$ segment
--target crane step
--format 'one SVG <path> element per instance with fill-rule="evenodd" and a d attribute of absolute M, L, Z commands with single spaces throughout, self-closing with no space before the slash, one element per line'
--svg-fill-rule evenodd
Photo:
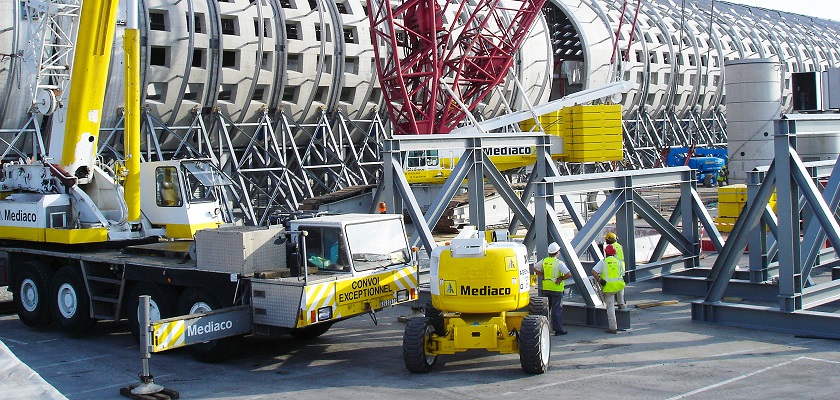
<path fill-rule="evenodd" d="M 91 298 L 92 301 L 97 301 L 102 302 L 113 303 L 115 304 L 119 302 L 118 298 L 102 296 L 92 295 Z"/>
<path fill-rule="evenodd" d="M 121 284 L 121 280 L 112 278 L 108 278 L 96 276 L 90 276 L 90 274 L 87 278 L 91 281 L 106 283 L 115 285 L 119 285 Z"/>

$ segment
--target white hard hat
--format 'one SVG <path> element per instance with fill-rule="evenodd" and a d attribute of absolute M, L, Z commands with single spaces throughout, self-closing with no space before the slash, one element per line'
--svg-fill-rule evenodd
<path fill-rule="evenodd" d="M 560 246 L 555 242 L 550 243 L 547 250 L 549 254 L 553 254 L 558 252 L 560 250 Z"/>

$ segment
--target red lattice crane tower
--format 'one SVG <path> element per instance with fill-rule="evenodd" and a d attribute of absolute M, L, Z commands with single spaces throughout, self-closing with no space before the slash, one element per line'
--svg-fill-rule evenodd
<path fill-rule="evenodd" d="M 465 111 L 441 85 L 447 85 L 471 112 L 506 76 L 515 56 L 540 12 L 545 0 L 488 0 L 466 1 L 410 0 L 393 5 L 389 0 L 367 0 L 373 45 L 377 59 L 377 70 L 384 97 L 396 134 L 430 134 L 451 132 L 466 116 Z"/>

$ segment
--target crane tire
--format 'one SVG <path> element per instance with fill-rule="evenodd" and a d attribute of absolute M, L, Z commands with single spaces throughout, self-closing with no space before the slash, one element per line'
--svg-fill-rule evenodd
<path fill-rule="evenodd" d="M 288 333 L 292 336 L 297 339 L 303 340 L 307 340 L 316 338 L 322 335 L 328 331 L 331 327 L 332 323 L 327 322 L 323 322 L 315 325 L 311 325 L 306 327 L 293 329 Z"/>
<path fill-rule="evenodd" d="M 52 270 L 39 260 L 30 260 L 25 262 L 18 275 L 13 293 L 13 299 L 19 319 L 26 325 L 32 327 L 44 327 L 53 322 L 50 306 L 50 282 L 52 275 Z"/>
<path fill-rule="evenodd" d="M 150 295 L 150 317 L 152 321 L 159 319 L 165 319 L 175 316 L 175 312 L 177 305 L 177 297 L 172 287 L 164 286 L 149 282 L 140 281 L 133 286 L 126 301 L 127 302 L 126 315 L 132 335 L 139 344 L 140 321 L 139 323 L 139 297 L 142 295 Z"/>
<path fill-rule="evenodd" d="M 541 374 L 547 371 L 550 359 L 550 338 L 548 320 L 543 316 L 530 315 L 523 318 L 519 333 L 519 340 L 520 360 L 522 369 L 527 373 L 534 374 Z"/>
<path fill-rule="evenodd" d="M 403 341 L 403 354 L 405 366 L 410 372 L 417 373 L 425 373 L 430 371 L 436 362 L 437 356 L 426 352 L 427 343 L 435 329 L 427 317 L 416 317 L 410 319 L 406 326 Z"/>
<path fill-rule="evenodd" d="M 96 321 L 91 314 L 91 301 L 81 271 L 73 266 L 67 266 L 58 270 L 51 281 L 52 309 L 53 319 L 62 330 L 69 335 L 78 336 L 85 334 L 93 327 Z"/>
<path fill-rule="evenodd" d="M 239 349 L 243 336 L 238 335 L 230 337 L 212 340 L 200 343 L 193 344 L 186 347 L 187 352 L 197 361 L 205 363 L 213 363 L 225 360 L 231 357 Z M 222 308 L 222 304 L 214 294 L 205 288 L 197 287 L 188 287 L 182 293 L 178 301 L 177 312 L 178 315 L 185 315 L 208 312 Z"/>

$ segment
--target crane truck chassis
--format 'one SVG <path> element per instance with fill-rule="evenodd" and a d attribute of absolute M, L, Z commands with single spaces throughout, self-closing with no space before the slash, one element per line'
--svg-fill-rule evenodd
<path fill-rule="evenodd" d="M 547 370 L 550 359 L 550 343 L 547 299 L 543 297 L 530 297 L 530 269 L 527 259 L 527 249 L 523 244 L 512 242 L 488 242 L 468 226 L 447 245 L 435 247 L 430 257 L 430 283 L 432 300 L 426 307 L 425 316 L 410 319 L 405 329 L 403 341 L 404 363 L 409 371 L 419 373 L 431 371 L 439 355 L 460 353 L 472 349 L 484 349 L 504 354 L 519 353 L 521 366 L 526 373 L 541 374 Z"/>
<path fill-rule="evenodd" d="M 409 247 L 403 222 L 400 215 L 346 214 L 293 219 L 267 227 L 225 227 L 197 231 L 192 252 L 192 241 L 168 241 L 129 245 L 121 248 L 81 249 L 77 246 L 62 249 L 38 246 L 23 242 L 4 242 L 0 248 L 0 285 L 9 285 L 21 322 L 34 327 L 44 326 L 54 322 L 69 335 L 83 335 L 98 320 L 116 320 L 127 318 L 134 337 L 139 337 L 138 300 L 140 295 L 150 295 L 153 351 L 162 351 L 186 345 L 193 358 L 210 363 L 229 356 L 239 338 L 246 334 L 276 336 L 288 333 L 297 338 L 313 338 L 325 333 L 335 322 L 417 299 L 418 271 L 414 254 Z"/>
<path fill-rule="evenodd" d="M 186 328 L 184 333 L 214 334 L 191 347 L 196 358 L 210 360 L 220 357 L 228 342 L 245 333 L 269 335 L 285 333 L 308 338 L 323 334 L 336 321 L 415 299 L 417 283 L 416 258 L 410 250 L 401 216 L 355 214 L 290 220 L 275 228 L 216 228 L 234 219 L 225 197 L 231 182 L 210 160 L 182 159 L 140 162 L 140 71 L 139 4 L 132 0 L 125 5 L 124 69 L 125 115 L 122 158 L 108 165 L 96 154 L 118 12 L 116 0 L 86 0 L 75 16 L 61 5 L 42 8 L 45 32 L 75 26 L 75 44 L 58 35 L 51 46 L 73 48 L 69 74 L 45 73 L 40 55 L 23 57 L 23 66 L 50 78 L 48 85 L 33 81 L 32 113 L 50 134 L 47 142 L 37 132 L 31 155 L 15 150 L 19 160 L 0 159 L 0 285 L 8 286 L 22 323 L 36 328 L 54 322 L 71 336 L 85 334 L 97 320 L 128 319 L 134 337 L 139 337 L 138 306 L 140 296 L 149 295 L 152 321 L 184 314 L 224 316 L 224 310 L 236 307 L 235 319 L 208 320 Z M 178 345 L 175 325 L 157 342 Z M 60 24 L 46 17 L 66 13 Z"/>

